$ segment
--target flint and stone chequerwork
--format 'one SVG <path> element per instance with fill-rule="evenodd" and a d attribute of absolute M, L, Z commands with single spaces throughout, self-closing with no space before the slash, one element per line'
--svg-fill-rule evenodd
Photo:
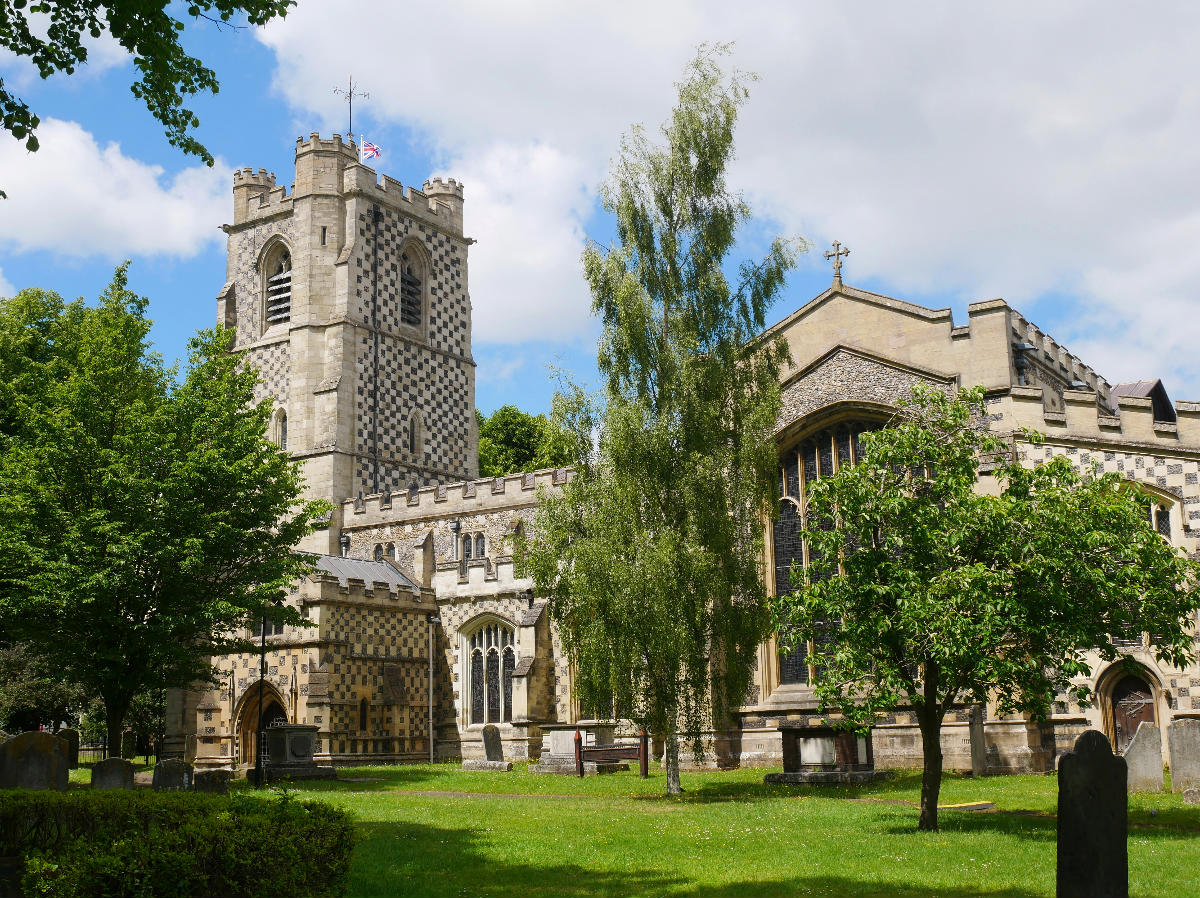
<path fill-rule="evenodd" d="M 250 765 L 259 718 L 318 726 L 317 762 L 344 764 L 459 758 L 482 758 L 482 726 L 498 725 L 508 759 L 537 759 L 545 726 L 578 721 L 571 668 L 542 599 L 513 562 L 514 540 L 533 526 L 538 491 L 558 489 L 571 474 L 561 469 L 479 480 L 473 368 L 463 186 L 434 179 L 415 191 L 360 164 L 353 143 L 314 136 L 297 142 L 295 182 L 290 194 L 263 170 L 236 172 L 226 282 L 218 297 L 218 321 L 236 330 L 236 347 L 261 373 L 260 395 L 276 402 L 271 436 L 303 463 L 309 494 L 334 506 L 327 524 L 299 547 L 316 555 L 317 570 L 288 596 L 310 625 L 268 629 L 266 674 L 260 680 L 258 651 L 214 659 L 218 684 L 169 695 L 167 752 L 192 756 L 200 768 Z M 789 590 L 789 570 L 805 561 L 800 529 L 807 483 L 855 460 L 860 433 L 883 425 L 914 384 L 985 387 L 991 428 L 1009 437 L 1029 464 L 1057 455 L 1123 475 L 1145 492 L 1148 518 L 1171 543 L 1194 557 L 1200 553 L 1200 402 L 1171 402 L 1158 381 L 1113 385 L 999 299 L 971 304 L 966 325 L 955 326 L 951 314 L 847 286 L 836 283 L 770 330 L 787 341 L 793 362 L 784 376 L 779 424 L 780 498 L 763 568 L 769 591 Z M 1064 700 L 1045 724 L 988 712 L 984 730 L 990 771 L 1046 771 L 1086 728 L 1102 729 L 1120 749 L 1142 719 L 1164 726 L 1175 717 L 1200 717 L 1200 665 L 1177 671 L 1155 661 L 1147 634 L 1120 634 L 1139 667 L 1134 673 L 1092 658 L 1096 703 L 1086 710 Z M 781 655 L 772 639 L 761 647 L 750 702 L 730 716 L 728 729 L 713 734 L 714 762 L 724 765 L 778 763 L 782 755 L 781 724 L 821 724 L 806 647 Z M 920 766 L 921 742 L 915 719 L 901 708 L 872 731 L 876 767 Z M 967 707 L 947 719 L 942 741 L 947 768 L 971 769 Z M 1044 445 L 1023 442 L 1022 427 L 1042 432 Z"/>

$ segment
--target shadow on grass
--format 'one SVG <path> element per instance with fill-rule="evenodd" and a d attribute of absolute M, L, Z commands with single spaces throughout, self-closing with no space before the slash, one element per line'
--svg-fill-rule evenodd
<path fill-rule="evenodd" d="M 590 896 L 661 895 L 676 898 L 716 898 L 730 894 L 751 898 L 793 895 L 838 896 L 885 896 L 948 898 L 953 895 L 1008 896 L 1022 892 L 999 890 L 965 891 L 961 888 L 938 888 L 905 882 L 869 879 L 860 880 L 832 874 L 794 877 L 772 877 L 766 874 L 762 879 L 701 883 L 664 870 L 598 869 L 565 862 L 577 849 L 547 841 L 544 846 L 553 861 L 533 863 L 502 860 L 485 850 L 486 834 L 480 830 L 459 830 L 414 823 L 371 823 L 359 825 L 360 841 L 354 852 L 348 893 L 355 896 L 426 895 L 466 894 L 480 896 Z"/>

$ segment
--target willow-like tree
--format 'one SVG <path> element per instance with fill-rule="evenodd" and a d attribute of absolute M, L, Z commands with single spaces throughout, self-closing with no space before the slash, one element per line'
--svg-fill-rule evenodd
<path fill-rule="evenodd" d="M 1151 632 L 1157 657 L 1183 668 L 1196 651 L 1191 628 L 1200 597 L 1195 588 L 1198 566 L 1163 539 L 1147 522 L 1147 497 L 1119 476 L 1078 469 L 1064 456 L 1030 468 L 1015 460 L 1012 445 L 986 428 L 982 387 L 952 395 L 917 387 L 885 429 L 862 435 L 862 462 L 812 484 L 804 500 L 809 566 L 791 573 L 795 592 L 777 599 L 780 631 L 814 643 L 808 659 L 822 671 L 814 687 L 821 703 L 862 728 L 901 705 L 912 708 L 922 735 L 923 773 L 919 829 L 937 830 L 937 805 L 942 774 L 941 725 L 948 711 L 969 701 L 996 701 L 999 713 L 1022 712 L 1043 720 L 1061 694 L 1086 703 L 1090 651 L 1111 662 L 1123 656 L 1114 638 Z M 979 489 L 980 460 L 988 460 L 995 489 Z M 1035 444 L 1042 438 L 1029 432 L 1024 438 Z"/>
<path fill-rule="evenodd" d="M 0 302 L 0 633 L 25 642 L 49 667 L 103 703 L 110 745 L 117 745 L 130 708 L 139 694 L 211 678 L 210 658 L 239 648 L 235 631 L 269 610 L 280 622 L 301 623 L 297 610 L 272 605 L 312 564 L 292 550 L 325 507 L 303 500 L 299 465 L 265 437 L 271 403 L 253 400 L 257 374 L 232 353 L 232 331 L 205 331 L 192 341 L 189 365 L 182 378 L 149 348 L 147 301 L 129 291 L 123 267 L 94 307 L 31 288 Z"/>
<path fill-rule="evenodd" d="M 576 671 L 576 689 L 584 712 L 633 719 L 664 738 L 669 792 L 678 793 L 680 738 L 701 757 L 705 733 L 747 694 L 757 649 L 769 626 L 760 564 L 776 466 L 773 435 L 780 404 L 778 369 L 787 352 L 780 340 L 757 341 L 768 307 L 794 263 L 797 244 L 776 239 L 761 262 L 741 264 L 735 283 L 726 278 L 725 263 L 750 210 L 726 185 L 726 169 L 734 150 L 734 125 L 752 76 L 724 73 L 717 61 L 727 47 L 701 48 L 678 87 L 678 104 L 662 129 L 664 144 L 654 145 L 640 127 L 628 133 L 602 194 L 605 208 L 616 217 L 617 241 L 605 249 L 593 244 L 584 251 L 584 272 L 603 328 L 597 356 L 604 386 L 598 398 L 574 389 L 556 399 L 555 418 L 573 438 L 577 465 L 573 478 L 560 493 L 543 493 L 525 555 L 537 588 L 546 597 Z"/>

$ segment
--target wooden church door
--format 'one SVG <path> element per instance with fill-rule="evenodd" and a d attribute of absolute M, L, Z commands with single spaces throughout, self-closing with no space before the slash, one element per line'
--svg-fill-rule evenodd
<path fill-rule="evenodd" d="M 1126 676 L 1113 687 L 1112 701 L 1115 743 L 1117 751 L 1124 752 L 1135 734 L 1140 723 L 1144 721 L 1154 724 L 1154 701 L 1152 688 L 1143 680 L 1135 676 Z"/>

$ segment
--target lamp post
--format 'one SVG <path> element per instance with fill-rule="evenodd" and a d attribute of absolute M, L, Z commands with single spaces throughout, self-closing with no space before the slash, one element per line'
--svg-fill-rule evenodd
<path fill-rule="evenodd" d="M 434 761 L 435 741 L 434 718 L 434 692 L 433 688 L 434 678 L 434 625 L 440 623 L 440 617 L 430 612 L 427 616 L 428 646 L 428 709 L 429 731 L 429 758 L 431 765 Z"/>
<path fill-rule="evenodd" d="M 255 746 L 256 764 L 255 787 L 261 789 L 266 785 L 266 764 L 264 720 L 265 690 L 265 678 L 267 673 L 266 650 L 266 634 L 268 617 L 265 608 L 261 618 L 260 643 L 260 662 L 259 697 L 257 727 L 257 736 Z M 282 599 L 274 599 L 273 603 L 278 609 L 282 604 Z"/>

